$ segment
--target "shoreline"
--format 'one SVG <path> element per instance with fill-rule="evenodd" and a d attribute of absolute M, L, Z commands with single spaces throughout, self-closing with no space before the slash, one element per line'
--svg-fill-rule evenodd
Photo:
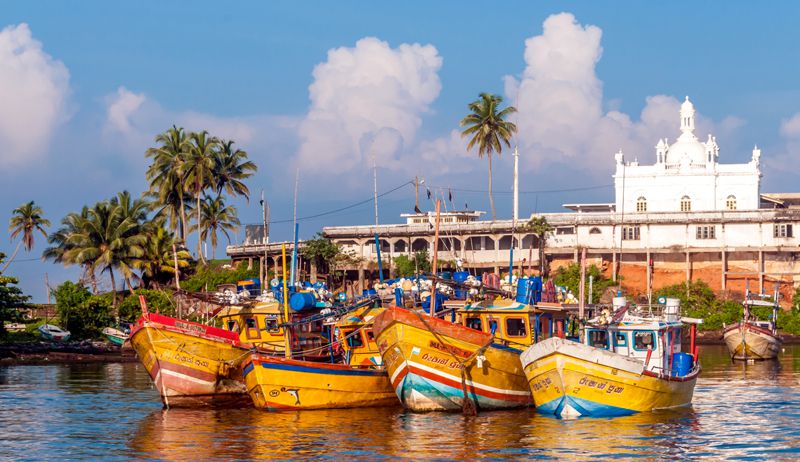
<path fill-rule="evenodd" d="M 105 342 L 96 341 L 65 342 L 53 342 L 15 343 L 0 344 L 0 366 L 21 365 L 64 364 L 82 363 L 137 362 L 136 353 L 129 347 L 122 348 Z"/>

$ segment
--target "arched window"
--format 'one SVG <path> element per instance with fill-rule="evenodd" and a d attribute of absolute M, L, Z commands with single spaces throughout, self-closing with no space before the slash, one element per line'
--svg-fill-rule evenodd
<path fill-rule="evenodd" d="M 592 227 L 589 232 L 589 234 L 601 234 L 601 230 L 597 227 Z"/>
<path fill-rule="evenodd" d="M 683 212 L 690 212 L 691 210 L 691 200 L 689 196 L 684 196 L 681 198 L 680 205 L 680 210 Z"/>
<path fill-rule="evenodd" d="M 647 202 L 645 197 L 640 197 L 637 199 L 636 206 L 636 211 L 639 212 L 646 212 L 647 210 Z"/>
<path fill-rule="evenodd" d="M 726 200 L 726 208 L 729 210 L 735 210 L 737 209 L 737 205 L 736 198 L 734 195 L 729 195 Z"/>

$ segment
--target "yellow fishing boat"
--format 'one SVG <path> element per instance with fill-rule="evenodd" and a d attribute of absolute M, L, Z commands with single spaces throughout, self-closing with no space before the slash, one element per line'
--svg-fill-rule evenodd
<path fill-rule="evenodd" d="M 397 396 L 405 407 L 414 411 L 446 410 L 451 411 L 466 409 L 474 405 L 476 410 L 511 408 L 532 405 L 532 399 L 519 358 L 522 349 L 538 340 L 565 333 L 565 319 L 560 307 L 552 306 L 544 310 L 508 299 L 498 299 L 467 305 L 458 312 L 458 324 L 400 308 L 390 308 L 376 318 L 374 328 L 379 348 Z"/>
<path fill-rule="evenodd" d="M 330 357 L 343 356 L 343 362 L 337 363 L 316 362 L 266 355 L 260 352 L 254 352 L 247 358 L 242 372 L 246 386 L 254 404 L 259 409 L 280 410 L 323 409 L 396 405 L 396 399 L 385 370 L 379 367 L 374 358 L 378 353 L 374 339 L 368 329 L 374 316 L 380 309 L 367 307 L 345 314 L 336 325 L 336 340 L 330 348 Z"/>
<path fill-rule="evenodd" d="M 637 412 L 674 408 L 690 405 L 696 381 L 700 371 L 694 339 L 695 326 L 700 320 L 679 317 L 679 300 L 669 299 L 663 314 L 654 314 L 650 311 L 629 312 L 623 299 L 615 299 L 615 306 L 619 308 L 613 316 L 603 315 L 589 321 L 584 329 L 583 342 L 575 342 L 558 338 L 552 338 L 531 346 L 521 356 L 522 363 L 537 410 L 543 413 L 563 417 L 628 415 Z M 692 325 L 692 355 L 681 352 L 681 330 L 684 322 Z"/>
<path fill-rule="evenodd" d="M 130 340 L 140 360 L 150 375 L 165 405 L 176 406 L 223 402 L 248 403 L 247 390 L 241 378 L 242 363 L 252 348 L 259 347 L 266 354 L 283 354 L 285 347 L 284 314 L 280 304 L 274 301 L 256 303 L 250 306 L 226 306 L 218 312 L 217 317 L 221 322 L 222 328 L 210 326 L 149 312 L 143 304 L 143 315 L 132 329 Z M 319 347 L 328 342 L 321 332 L 321 322 L 308 323 L 305 329 L 298 330 L 293 337 L 294 347 L 298 352 Z M 315 315 L 305 313 L 289 313 L 290 320 L 296 320 Z"/>

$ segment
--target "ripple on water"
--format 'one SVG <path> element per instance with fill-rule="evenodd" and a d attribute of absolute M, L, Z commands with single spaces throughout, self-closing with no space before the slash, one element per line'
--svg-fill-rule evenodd
<path fill-rule="evenodd" d="M 566 421 L 540 415 L 531 409 L 482 413 L 475 418 L 454 414 L 411 414 L 396 408 L 270 413 L 249 409 L 163 409 L 147 375 L 139 364 L 17 366 L 0 368 L 0 458 L 19 460 L 63 459 L 72 460 L 197 460 L 269 459 L 290 460 L 327 458 L 413 460 L 493 459 L 594 460 L 615 459 L 797 459 L 800 455 L 800 364 L 791 357 L 800 350 L 788 347 L 778 363 L 732 364 L 722 348 L 706 347 L 702 353 L 703 370 L 691 408 L 666 412 L 646 413 L 612 419 L 582 419 Z"/>

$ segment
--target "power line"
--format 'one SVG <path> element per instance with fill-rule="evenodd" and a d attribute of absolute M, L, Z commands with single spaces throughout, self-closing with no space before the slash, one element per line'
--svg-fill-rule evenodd
<path fill-rule="evenodd" d="M 600 185 L 584 187 L 559 189 L 527 191 L 519 191 L 520 194 L 539 194 L 556 193 L 569 192 L 593 190 L 607 188 L 613 186 L 613 184 L 603 184 L 605 185 Z M 479 193 L 488 193 L 488 190 L 465 189 L 457 188 L 452 188 L 441 186 L 435 186 L 431 185 L 431 187 L 435 189 L 450 190 L 456 192 Z M 493 191 L 493 194 L 513 194 L 513 191 Z"/>
<path fill-rule="evenodd" d="M 312 215 L 297 218 L 297 221 L 308 220 L 325 216 L 341 212 L 353 208 L 366 204 L 375 200 L 375 196 L 353 204 L 328 211 Z M 394 188 L 377 195 L 376 197 L 382 197 L 392 193 L 414 182 L 410 181 L 407 181 L 402 184 Z M 272 223 L 290 223 L 294 221 L 291 219 L 273 221 Z"/>

